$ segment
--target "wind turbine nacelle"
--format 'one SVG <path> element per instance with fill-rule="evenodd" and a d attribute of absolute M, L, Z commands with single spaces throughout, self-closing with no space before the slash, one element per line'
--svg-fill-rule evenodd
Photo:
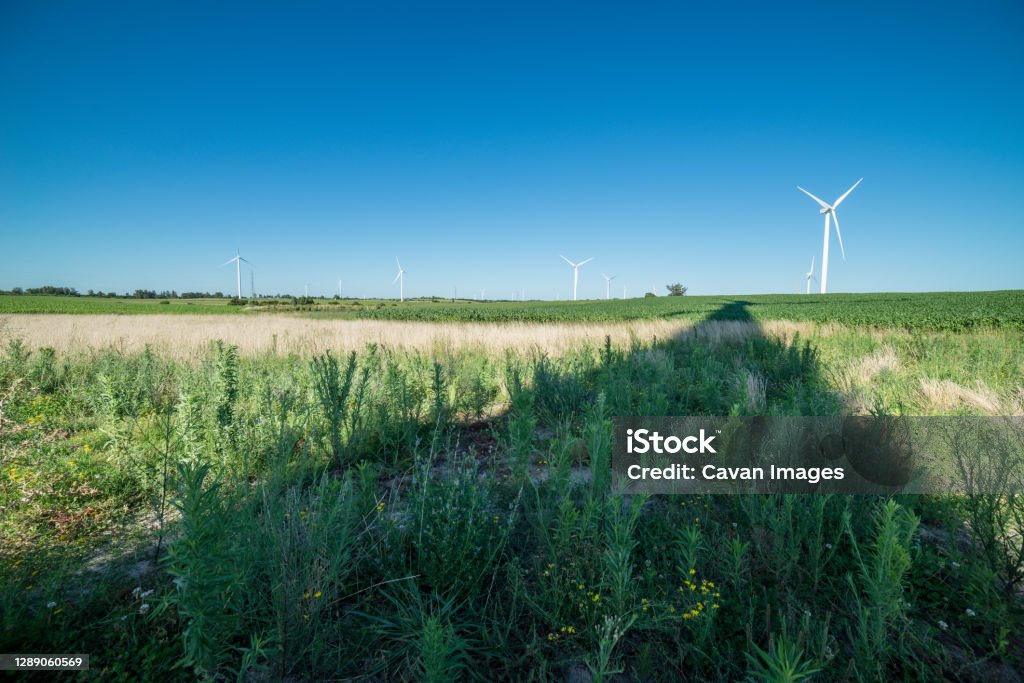
<path fill-rule="evenodd" d="M 831 208 L 823 208 L 819 210 L 820 215 L 821 214 L 826 214 L 830 212 L 831 210 Z"/>

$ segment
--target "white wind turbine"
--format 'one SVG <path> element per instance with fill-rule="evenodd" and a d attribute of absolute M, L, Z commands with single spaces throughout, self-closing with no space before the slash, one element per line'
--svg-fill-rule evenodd
<path fill-rule="evenodd" d="M 240 275 L 240 263 L 245 262 L 252 266 L 251 262 L 241 257 L 237 249 L 236 250 L 236 256 L 224 263 L 221 267 L 226 266 L 234 262 L 236 265 L 236 286 L 237 298 L 241 300 Z"/>
<path fill-rule="evenodd" d="M 606 299 L 610 299 L 610 282 L 616 278 L 616 276 L 609 276 L 602 272 L 602 276 L 606 279 Z"/>
<path fill-rule="evenodd" d="M 811 281 L 816 279 L 814 275 L 814 256 L 812 256 L 812 262 L 811 260 L 810 270 L 806 274 L 806 294 L 810 294 Z"/>
<path fill-rule="evenodd" d="M 587 259 L 576 264 L 564 256 L 560 256 L 573 268 L 573 300 L 576 301 L 577 299 L 578 272 L 580 267 L 593 260 L 593 257 Z"/>
<path fill-rule="evenodd" d="M 400 302 L 404 302 L 404 276 L 405 272 L 400 263 L 396 255 L 396 262 L 398 266 L 398 271 L 396 276 L 392 283 L 398 282 L 400 286 Z"/>
<path fill-rule="evenodd" d="M 801 187 L 797 186 L 799 190 L 813 199 L 821 206 L 820 213 L 825 215 L 825 219 L 822 268 L 820 293 L 824 294 L 827 290 L 827 279 L 829 248 L 830 218 L 834 220 L 844 262 L 845 256 L 837 215 L 835 211 L 843 200 L 862 182 L 863 178 L 861 178 L 831 205 L 830 205 Z"/>

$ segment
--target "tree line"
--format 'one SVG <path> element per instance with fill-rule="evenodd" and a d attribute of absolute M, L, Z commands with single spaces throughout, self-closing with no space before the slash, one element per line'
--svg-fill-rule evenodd
<path fill-rule="evenodd" d="M 113 291 L 107 292 L 90 289 L 84 294 L 80 293 L 75 287 L 47 286 L 28 288 L 15 287 L 10 290 L 0 290 L 0 294 L 9 295 L 81 296 L 116 298 L 157 299 L 188 299 L 211 298 L 233 298 L 232 296 L 219 292 L 190 292 L 162 291 L 139 289 L 121 294 Z"/>

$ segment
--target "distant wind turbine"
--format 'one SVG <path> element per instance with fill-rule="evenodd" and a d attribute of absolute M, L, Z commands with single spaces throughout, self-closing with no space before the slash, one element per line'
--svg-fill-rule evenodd
<path fill-rule="evenodd" d="M 611 281 L 615 279 L 616 276 L 609 276 L 602 272 L 603 277 L 606 279 L 606 299 L 610 299 L 610 285 Z"/>
<path fill-rule="evenodd" d="M 406 271 L 403 269 L 397 256 L 396 257 L 396 263 L 398 267 L 398 271 L 396 276 L 392 283 L 398 282 L 400 286 L 400 302 L 404 302 L 404 275 Z"/>
<path fill-rule="evenodd" d="M 241 257 L 237 249 L 236 250 L 236 256 L 222 264 L 222 267 L 231 264 L 233 261 L 236 265 L 236 286 L 237 298 L 241 300 L 240 271 L 240 263 L 245 262 L 252 266 L 251 262 Z"/>
<path fill-rule="evenodd" d="M 340 277 L 338 279 L 338 292 L 339 298 L 343 298 L 343 294 L 342 281 Z"/>
<path fill-rule="evenodd" d="M 623 288 L 623 294 L 622 298 L 625 299 L 627 298 L 627 287 L 624 283 Z"/>
<path fill-rule="evenodd" d="M 814 256 L 812 256 L 812 262 L 811 260 L 810 270 L 806 274 L 806 294 L 810 294 L 811 281 L 816 279 L 814 275 Z"/>
<path fill-rule="evenodd" d="M 578 263 L 575 263 L 564 256 L 560 256 L 573 268 L 573 300 L 576 301 L 577 299 L 578 272 L 580 267 L 593 260 L 593 257 L 587 259 Z"/>
<path fill-rule="evenodd" d="M 827 290 L 828 259 L 829 253 L 830 218 L 835 221 L 835 226 L 841 249 L 843 259 L 845 262 L 845 254 L 837 217 L 836 210 L 842 201 L 862 182 L 863 178 L 861 178 L 831 205 L 830 205 L 801 187 L 796 188 L 810 197 L 820 205 L 820 213 L 825 215 L 822 268 L 820 293 L 825 294 Z"/>

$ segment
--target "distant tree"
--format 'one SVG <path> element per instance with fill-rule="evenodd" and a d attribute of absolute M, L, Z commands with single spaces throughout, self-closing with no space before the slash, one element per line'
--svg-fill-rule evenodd
<path fill-rule="evenodd" d="M 39 295 L 70 296 L 79 296 L 79 293 L 74 288 L 50 286 L 49 285 L 37 288 L 29 288 L 27 291 L 28 294 Z"/>
<path fill-rule="evenodd" d="M 654 292 L 649 292 L 645 293 L 645 298 L 653 298 L 657 296 Z"/>
<path fill-rule="evenodd" d="M 21 295 L 24 293 L 22 288 L 20 287 L 14 287 L 11 291 L 12 294 L 17 295 Z"/>
<path fill-rule="evenodd" d="M 668 292 L 668 296 L 684 296 L 688 288 L 679 283 L 674 284 L 666 285 Z"/>

